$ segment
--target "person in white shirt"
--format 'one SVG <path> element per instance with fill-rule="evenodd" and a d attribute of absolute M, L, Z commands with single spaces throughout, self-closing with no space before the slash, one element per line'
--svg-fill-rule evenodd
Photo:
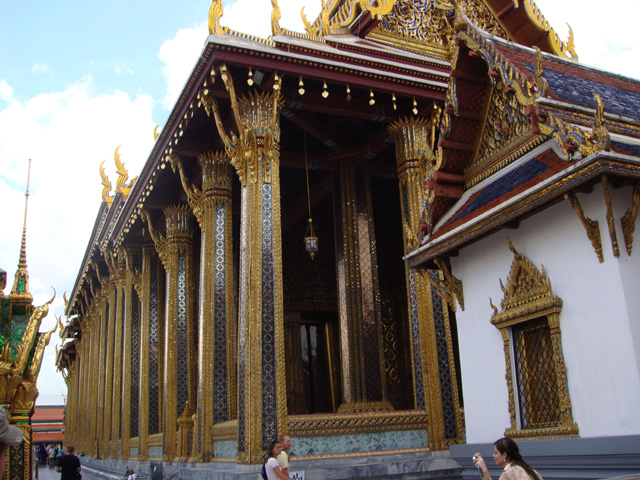
<path fill-rule="evenodd" d="M 278 440 L 274 440 L 271 444 L 268 451 L 268 458 L 265 464 L 265 469 L 267 476 L 267 480 L 288 480 L 288 477 L 285 476 L 280 467 L 276 458 L 282 451 L 282 444 Z"/>

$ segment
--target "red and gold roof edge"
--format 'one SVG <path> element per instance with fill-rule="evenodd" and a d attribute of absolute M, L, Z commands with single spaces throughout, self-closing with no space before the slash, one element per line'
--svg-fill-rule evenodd
<path fill-rule="evenodd" d="M 597 181 L 604 175 L 626 177 L 634 179 L 640 178 L 640 166 L 630 164 L 623 160 L 619 159 L 617 154 L 604 151 L 585 160 L 581 168 L 565 173 L 563 177 L 546 186 L 537 186 L 524 193 L 519 201 L 509 205 L 501 205 L 490 215 L 476 222 L 469 222 L 452 235 L 436 238 L 432 243 L 427 239 L 424 246 L 408 256 L 409 266 L 415 268 L 430 265 L 437 257 L 450 256 L 453 251 L 471 244 L 495 232 L 540 210 L 548 207 L 562 200 L 564 194 L 582 185 Z"/>

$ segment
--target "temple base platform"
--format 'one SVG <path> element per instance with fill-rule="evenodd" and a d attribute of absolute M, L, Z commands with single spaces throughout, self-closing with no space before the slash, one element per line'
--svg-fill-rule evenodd
<path fill-rule="evenodd" d="M 342 480 L 357 479 L 380 480 L 419 480 L 426 479 L 461 480 L 462 467 L 452 459 L 448 451 L 428 452 L 403 453 L 342 458 L 328 458 L 299 461 L 293 461 L 289 470 L 292 477 L 304 480 Z M 194 480 L 259 480 L 261 465 L 245 465 L 229 462 L 195 463 L 102 459 L 85 456 L 80 458 L 82 463 L 83 480 L 109 480 L 122 479 L 126 470 L 130 468 L 136 472 L 138 480 L 160 480 L 171 479 Z"/>

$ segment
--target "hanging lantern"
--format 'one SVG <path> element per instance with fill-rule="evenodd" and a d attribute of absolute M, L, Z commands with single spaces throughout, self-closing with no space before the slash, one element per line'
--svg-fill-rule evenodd
<path fill-rule="evenodd" d="M 304 238 L 305 250 L 310 256 L 313 261 L 315 254 L 319 249 L 319 243 L 318 238 L 315 232 L 311 217 L 308 218 L 308 224 Z"/>
<path fill-rule="evenodd" d="M 308 169 L 306 135 L 306 130 L 303 130 L 304 140 L 305 165 L 306 181 L 308 205 L 308 214 L 309 212 L 308 225 L 304 237 L 305 251 L 309 254 L 311 259 L 313 260 L 316 253 L 319 249 L 319 241 L 314 229 L 314 226 L 312 222 L 310 199 L 310 193 Z"/>

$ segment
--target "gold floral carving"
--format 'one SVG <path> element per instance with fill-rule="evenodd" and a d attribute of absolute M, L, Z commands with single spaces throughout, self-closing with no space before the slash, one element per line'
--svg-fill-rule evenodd
<path fill-rule="evenodd" d="M 621 220 L 625 244 L 628 255 L 631 255 L 633 240 L 633 236 L 635 229 L 635 224 L 640 203 L 640 182 L 635 182 L 633 189 L 632 204 Z"/>
<path fill-rule="evenodd" d="M 619 257 L 620 255 L 616 231 L 615 228 L 615 222 L 612 207 L 610 194 L 609 185 L 606 175 L 603 175 L 602 177 L 603 193 L 604 191 L 606 210 L 606 215 L 610 238 L 611 240 L 614 256 Z"/>
<path fill-rule="evenodd" d="M 154 229 L 153 224 L 149 212 L 144 209 L 141 213 L 142 218 L 147 222 L 149 233 L 154 243 L 156 250 L 161 261 L 166 270 L 170 268 L 170 263 L 168 260 L 169 248 L 169 244 L 165 236 L 158 232 Z"/>
<path fill-rule="evenodd" d="M 280 135 L 279 114 L 284 102 L 280 93 L 281 83 L 281 78 L 276 75 L 273 87 L 273 93 L 265 92 L 249 92 L 247 96 L 236 97 L 233 79 L 224 64 L 219 67 L 219 73 L 230 96 L 233 115 L 238 133 L 228 135 L 221 120 L 217 104 L 213 97 L 206 95 L 207 99 L 202 100 L 208 115 L 213 114 L 218 131 L 233 165 L 238 174 L 241 183 L 244 187 L 246 182 L 257 183 L 258 166 L 264 162 L 264 182 L 271 183 L 271 165 L 279 163 L 279 139 Z"/>
<path fill-rule="evenodd" d="M 455 312 L 457 308 L 457 303 L 459 303 L 462 310 L 464 311 L 464 302 L 462 282 L 453 276 L 445 262 L 438 257 L 434 261 L 440 271 L 432 271 L 424 269 L 417 270 L 436 290 L 439 295 L 451 308 Z"/>
<path fill-rule="evenodd" d="M 498 310 L 489 299 L 494 312 L 490 321 L 501 331 L 506 365 L 506 379 L 508 388 L 510 419 L 511 427 L 505 431 L 505 436 L 516 438 L 546 438 L 578 435 L 578 427 L 572 419 L 571 404 L 566 383 L 566 370 L 562 352 L 559 316 L 562 306 L 562 300 L 553 294 L 551 283 L 546 274 L 543 265 L 541 273 L 529 259 L 518 253 L 511 241 L 507 239 L 511 251 L 514 257 L 507 280 L 506 287 L 500 282 L 504 295 L 500 304 L 502 312 Z M 517 420 L 516 404 L 510 342 L 507 327 L 529 321 L 544 316 L 551 331 L 552 351 L 556 387 L 560 401 L 560 420 L 556 427 L 523 429 L 519 428 Z"/>
<path fill-rule="evenodd" d="M 427 429 L 429 421 L 428 412 L 415 410 L 413 411 L 364 411 L 356 413 L 343 413 L 327 415 L 312 415 L 288 416 L 287 421 L 287 429 L 291 436 L 339 435 L 350 434 L 375 433 L 386 431 L 397 431 Z"/>
<path fill-rule="evenodd" d="M 364 13 L 368 13 L 375 19 L 383 17 L 391 12 L 397 0 L 348 0 L 340 5 L 340 3 L 334 0 L 331 6 L 328 5 L 328 0 L 322 0 L 321 11 L 316 21 L 312 24 L 308 21 L 304 13 L 304 7 L 301 11 L 301 15 L 307 34 L 312 37 L 323 37 L 334 34 L 347 33 L 357 19 Z"/>
<path fill-rule="evenodd" d="M 183 188 L 187 196 L 189 204 L 193 211 L 194 215 L 200 224 L 202 219 L 203 207 L 203 196 L 202 192 L 191 184 L 189 182 L 185 174 L 182 162 L 174 152 L 167 157 L 174 173 L 178 170 Z"/>
<path fill-rule="evenodd" d="M 466 43 L 469 48 L 477 53 L 485 60 L 491 77 L 495 84 L 494 77 L 498 77 L 502 80 L 505 89 L 509 89 L 513 91 L 521 106 L 533 106 L 539 98 L 546 95 L 548 88 L 548 84 L 544 78 L 544 73 L 542 65 L 543 59 L 541 51 L 536 47 L 537 57 L 534 79 L 530 82 L 527 76 L 518 69 L 498 50 L 494 46 L 476 26 L 466 21 L 462 26 L 457 36 Z M 491 75 L 492 71 L 496 75 Z"/>
<path fill-rule="evenodd" d="M 473 164 L 476 165 L 497 152 L 502 151 L 515 143 L 530 131 L 530 119 L 524 112 L 525 107 L 518 103 L 517 96 L 513 95 L 504 82 L 501 80 L 494 85 L 477 156 Z"/>
<path fill-rule="evenodd" d="M 610 136 L 604 123 L 604 107 L 601 99 L 599 95 L 594 95 L 597 103 L 597 107 L 591 134 L 573 125 L 562 120 L 550 112 L 546 112 L 547 118 L 538 124 L 540 133 L 551 136 L 557 140 L 563 152 L 568 158 L 573 159 L 574 152 L 578 151 L 582 157 L 587 157 L 603 150 L 610 150 Z"/>
<path fill-rule="evenodd" d="M 574 193 L 570 192 L 564 195 L 565 200 L 567 201 L 576 212 L 585 230 L 590 241 L 596 252 L 600 263 L 604 262 L 601 239 L 599 228 L 599 224 L 597 220 L 593 220 L 586 217 L 577 197 Z"/>

